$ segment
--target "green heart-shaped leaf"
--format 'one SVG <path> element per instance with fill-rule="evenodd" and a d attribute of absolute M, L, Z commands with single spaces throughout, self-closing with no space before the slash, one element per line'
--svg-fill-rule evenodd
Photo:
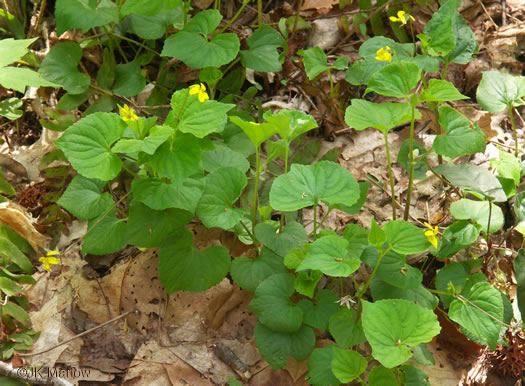
<path fill-rule="evenodd" d="M 503 226 L 504 220 L 503 212 L 499 206 L 493 204 L 491 209 L 489 201 L 475 201 L 468 199 L 460 199 L 460 200 L 453 202 L 450 208 L 450 214 L 455 218 L 459 220 L 471 220 L 480 225 L 481 225 L 483 231 L 487 233 L 487 228 L 490 220 L 490 233 L 493 233 L 499 230 Z"/>
<path fill-rule="evenodd" d="M 169 178 L 171 182 L 180 184 L 183 180 L 199 171 L 199 164 L 201 157 L 201 152 L 199 142 L 195 136 L 188 134 L 178 134 L 173 141 L 168 141 L 159 146 L 153 155 L 146 158 L 147 162 L 151 164 L 160 177 L 165 177 Z"/>
<path fill-rule="evenodd" d="M 276 332 L 292 333 L 298 331 L 302 325 L 303 317 L 303 312 L 301 308 L 291 302 L 289 298 L 294 292 L 294 278 L 291 274 L 285 273 L 279 273 L 266 278 L 255 290 L 255 294 L 248 307 L 258 316 L 260 322 L 268 328 Z"/>
<path fill-rule="evenodd" d="M 235 208 L 232 206 L 238 199 L 242 191 L 247 186 L 247 180 L 245 174 L 239 170 L 234 168 L 225 167 L 217 169 L 210 173 L 206 178 L 206 185 L 197 208 L 197 214 L 204 225 L 209 228 L 215 227 L 219 227 L 226 230 L 231 228 L 240 221 L 243 216 L 247 213 L 247 209 Z"/>
<path fill-rule="evenodd" d="M 439 114 L 439 124 L 444 128 L 446 135 L 438 135 L 435 139 L 433 145 L 434 150 L 439 154 L 452 158 L 468 154 L 472 154 L 485 151 L 486 140 L 485 136 L 477 124 L 474 125 L 474 130 L 471 129 L 471 124 L 470 120 L 451 107 L 444 106 L 438 108 Z"/>
<path fill-rule="evenodd" d="M 355 351 L 342 349 L 338 347 L 335 347 L 331 364 L 332 371 L 339 380 L 344 383 L 348 383 L 357 378 L 365 371 L 368 364 L 367 360 L 362 355 Z"/>
<path fill-rule="evenodd" d="M 168 293 L 170 293 L 181 290 L 195 292 L 201 292 L 206 290 L 217 284 L 225 277 L 229 270 L 230 266 L 230 255 L 227 249 L 221 246 L 213 246 L 202 251 L 195 249 L 192 244 L 192 235 L 190 231 L 185 228 L 181 228 L 176 234 L 176 237 L 172 237 L 165 242 L 160 248 L 159 253 L 159 278 Z"/>
<path fill-rule="evenodd" d="M 61 206 L 67 210 L 77 218 L 83 220 L 97 217 L 107 211 L 114 203 L 113 199 L 109 193 L 100 193 L 105 183 L 99 180 L 86 178 L 80 175 L 76 175 L 68 186 L 66 190 L 57 202 Z"/>
<path fill-rule="evenodd" d="M 470 99 L 466 96 L 462 95 L 452 83 L 444 80 L 434 79 L 430 79 L 428 83 L 428 87 L 424 89 L 420 96 L 420 101 L 442 102 L 458 100 L 465 99 Z"/>
<path fill-rule="evenodd" d="M 455 222 L 447 227 L 443 232 L 440 244 L 436 256 L 441 259 L 451 257 L 453 256 L 462 249 L 474 243 L 479 236 L 481 229 L 481 225 L 477 224 L 472 224 L 465 220 L 461 220 Z"/>
<path fill-rule="evenodd" d="M 0 67 L 4 67 L 20 59 L 27 54 L 29 46 L 35 42 L 39 38 L 25 39 L 19 39 L 17 40 L 10 38 L 0 40 Z"/>
<path fill-rule="evenodd" d="M 377 277 L 390 285 L 404 289 L 413 289 L 419 287 L 422 281 L 423 276 L 421 271 L 416 268 L 406 264 L 406 257 L 393 251 L 389 251 L 384 256 L 376 273 Z"/>
<path fill-rule="evenodd" d="M 396 252 L 404 255 L 421 252 L 427 249 L 430 245 L 424 234 L 425 230 L 421 229 L 406 221 L 400 220 L 390 221 L 385 225 L 384 230 L 389 246 Z"/>
<path fill-rule="evenodd" d="M 236 116 L 230 116 L 230 121 L 239 126 L 242 130 L 249 138 L 253 144 L 257 147 L 259 146 L 266 140 L 277 132 L 277 129 L 267 123 L 258 124 L 258 123 L 246 121 Z"/>
<path fill-rule="evenodd" d="M 279 32 L 267 25 L 262 25 L 251 35 L 246 40 L 250 50 L 241 50 L 240 53 L 241 62 L 245 68 L 249 68 L 255 71 L 264 72 L 278 72 L 283 69 L 279 60 L 279 54 L 277 51 L 277 47 L 282 47 L 287 43 Z"/>
<path fill-rule="evenodd" d="M 433 169 L 438 173 L 441 174 L 450 181 L 450 183 L 460 188 L 469 192 L 479 193 L 496 202 L 502 202 L 507 201 L 506 195 L 502 188 L 501 184 L 495 176 L 485 168 L 475 165 L 461 164 L 463 165 L 440 165 Z"/>
<path fill-rule="evenodd" d="M 245 257 L 241 257 L 234 259 L 231 265 L 231 276 L 235 283 L 247 291 L 254 292 L 260 283 L 270 276 L 279 273 L 287 273 L 286 265 L 284 266 L 282 257 L 276 254 L 264 246 L 259 257 L 252 259 Z"/>
<path fill-rule="evenodd" d="M 187 211 L 179 209 L 169 209 L 161 211 L 156 211 L 134 199 L 129 205 L 129 212 L 128 221 L 126 229 L 126 240 L 128 244 L 143 248 L 149 248 L 158 247 L 175 230 L 190 222 L 194 215 Z"/>
<path fill-rule="evenodd" d="M 327 236 L 315 241 L 310 247 L 306 256 L 297 269 L 299 271 L 309 269 L 315 269 L 319 270 L 325 274 L 330 276 L 341 277 L 347 277 L 359 268 L 361 261 L 348 256 L 348 252 L 349 246 L 346 240 L 336 236 Z"/>
<path fill-rule="evenodd" d="M 160 179 L 156 178 L 142 178 L 133 180 L 132 187 L 132 191 L 136 199 L 153 209 L 160 210 L 171 208 L 179 208 L 194 213 L 202 193 L 200 189 L 192 185 L 189 179 L 185 180 L 183 184 L 170 183 L 166 183 Z"/>
<path fill-rule="evenodd" d="M 297 331 L 292 333 L 276 332 L 266 327 L 259 321 L 255 328 L 255 339 L 259 352 L 275 371 L 285 366 L 290 355 L 299 362 L 305 360 L 312 351 L 315 344 L 315 334 L 312 328 L 304 325 Z"/>
<path fill-rule="evenodd" d="M 462 262 L 454 262 L 439 270 L 436 276 L 435 284 L 437 290 L 441 291 L 448 292 L 449 283 L 457 289 L 462 290 L 465 286 L 469 277 L 472 277 L 471 271 L 478 269 L 481 265 L 481 259 L 477 259 L 475 260 L 470 260 Z M 448 308 L 451 302 L 454 298 L 452 294 L 448 295 L 440 294 L 441 300 L 445 308 Z"/>
<path fill-rule="evenodd" d="M 370 290 L 374 301 L 386 299 L 405 299 L 415 303 L 427 309 L 434 310 L 437 306 L 440 300 L 421 284 L 415 288 L 405 289 L 389 284 L 375 276 L 371 281 Z"/>
<path fill-rule="evenodd" d="M 70 29 L 87 29 L 104 25 L 110 23 L 118 23 L 119 19 L 118 10 L 118 6 L 110 0 L 102 0 L 94 2 L 89 0 L 56 0 L 55 13 L 57 29 L 57 35 L 60 35 Z"/>
<path fill-rule="evenodd" d="M 502 325 L 496 320 L 503 320 L 503 302 L 499 291 L 486 282 L 480 282 L 473 285 L 468 292 L 462 294 L 469 302 L 459 299 L 455 299 L 450 303 L 449 316 L 452 320 L 456 322 L 479 338 L 487 341 L 490 348 L 494 350 L 497 344 Z"/>
<path fill-rule="evenodd" d="M 123 220 L 115 217 L 115 209 L 108 213 L 105 212 L 99 216 L 92 219 L 88 222 L 88 232 L 85 237 L 82 252 L 97 255 L 102 255 L 112 253 L 118 251 L 125 245 L 126 225 Z"/>
<path fill-rule="evenodd" d="M 112 152 L 117 153 L 124 153 L 128 154 L 138 152 L 142 152 L 153 155 L 160 145 L 162 145 L 174 132 L 172 128 L 165 126 L 154 126 L 150 131 L 148 136 L 142 140 L 133 138 L 121 138 L 112 148 Z"/>
<path fill-rule="evenodd" d="M 62 42 L 53 46 L 42 62 L 39 71 L 42 77 L 51 82 L 59 84 L 70 94 L 81 94 L 86 91 L 89 87 L 91 80 L 87 75 L 78 70 L 78 65 L 82 57 L 82 49 L 78 43 L 74 42 Z"/>
<path fill-rule="evenodd" d="M 499 112 L 512 105 L 517 106 L 525 104 L 525 76 L 516 76 L 497 71 L 487 71 L 482 73 L 482 78 L 478 87 L 476 94 L 477 101 L 484 110 L 491 112 Z"/>
<path fill-rule="evenodd" d="M 392 63 L 378 70 L 370 79 L 368 85 L 367 92 L 373 91 L 381 95 L 402 98 L 408 98 L 410 91 L 416 87 L 421 77 L 421 72 L 419 68 L 416 64 L 404 61 L 400 62 Z"/>
<path fill-rule="evenodd" d="M 351 308 L 341 308 L 338 312 L 332 315 L 329 320 L 329 332 L 335 340 L 337 344 L 343 348 L 348 348 L 362 343 L 366 341 L 363 330 L 361 321 L 358 317 L 357 312 Z"/>
<path fill-rule="evenodd" d="M 149 16 L 137 14 L 130 14 L 127 19 L 129 22 L 132 32 L 144 39 L 151 40 L 161 39 L 171 25 L 177 29 L 182 29 L 184 25 L 184 11 L 180 8 L 175 8 L 166 12 L 162 12 L 152 16 Z M 144 4 L 148 3 L 140 0 Z M 124 4 L 128 4 L 127 0 Z"/>
<path fill-rule="evenodd" d="M 24 103 L 20 99 L 12 97 L 14 98 L 7 98 L 0 101 L 0 115 L 10 120 L 14 120 L 19 118 L 23 115 L 23 111 L 18 109 Z M 0 73 L 2 71 L 0 68 Z M 1 85 L 1 80 L 0 83 Z"/>
<path fill-rule="evenodd" d="M 234 105 L 222 103 L 212 100 L 199 101 L 197 95 L 189 95 L 188 89 L 182 89 L 173 94 L 171 101 L 172 113 L 177 119 L 173 127 L 184 133 L 190 133 L 199 138 L 204 138 L 209 134 L 215 132 L 222 132 L 227 121 L 226 113 L 234 107 Z"/>
<path fill-rule="evenodd" d="M 328 330 L 328 325 L 330 317 L 337 312 L 339 308 L 338 301 L 338 297 L 333 292 L 323 289 L 318 292 L 315 300 L 316 304 L 315 305 L 309 300 L 303 299 L 297 304 L 303 311 L 304 316 L 303 318 L 305 324 L 318 329 L 326 331 Z"/>
<path fill-rule="evenodd" d="M 266 119 L 269 125 L 276 128 L 276 131 L 288 144 L 300 135 L 318 127 L 317 123 L 313 117 L 300 111 L 281 109 L 278 113 L 274 114 L 269 110 L 262 116 Z"/>
<path fill-rule="evenodd" d="M 140 59 L 136 59 L 127 63 L 117 64 L 115 68 L 115 84 L 113 88 L 113 92 L 124 97 L 134 97 L 142 91 L 146 85 L 146 80 L 141 73 Z"/>
<path fill-rule="evenodd" d="M 308 363 L 308 372 L 307 379 L 310 385 L 327 385 L 338 386 L 341 382 L 335 376 L 332 371 L 332 362 L 335 346 L 332 344 L 324 347 L 315 349 L 310 356 Z"/>
<path fill-rule="evenodd" d="M 153 16 L 158 14 L 166 10 L 182 6 L 180 0 L 151 0 L 146 2 L 142 0 L 127 0 L 120 9 L 121 18 L 122 17 L 132 14 L 136 14 L 148 16 Z"/>
<path fill-rule="evenodd" d="M 279 176 L 274 182 L 271 188 L 270 195 L 270 204 L 275 210 L 292 211 L 317 204 L 320 200 L 330 205 L 339 203 L 350 206 L 354 204 L 359 197 L 360 193 L 359 187 L 356 180 L 348 171 L 337 164 L 329 161 L 320 161 L 313 165 L 308 166 L 293 164 L 289 173 Z"/>
<path fill-rule="evenodd" d="M 202 156 L 202 166 L 205 171 L 210 172 L 221 167 L 232 167 L 238 169 L 243 172 L 246 173 L 250 167 L 250 164 L 246 158 L 241 154 L 232 150 L 227 146 L 217 141 L 214 143 L 215 149 L 213 150 L 205 151 Z"/>
<path fill-rule="evenodd" d="M 316 288 L 318 283 L 323 276 L 322 272 L 318 270 L 314 270 L 308 271 L 299 272 L 295 280 L 295 290 L 299 293 L 310 298 L 313 298 L 314 294 Z"/>
<path fill-rule="evenodd" d="M 185 26 L 184 30 L 177 33 L 165 41 L 163 50 L 160 56 L 169 56 L 183 61 L 186 65 L 195 69 L 199 69 L 207 67 L 219 67 L 232 61 L 236 57 L 240 47 L 240 43 L 236 34 L 230 33 L 219 34 L 208 40 L 208 35 L 215 30 L 223 16 L 216 10 L 206 10 L 200 12 Z"/>
<path fill-rule="evenodd" d="M 26 68 L 8 67 L 0 68 L 0 84 L 6 88 L 12 89 L 24 94 L 26 86 L 41 87 L 58 87 L 61 85 L 44 80 L 40 73 L 34 71 Z"/>
<path fill-rule="evenodd" d="M 453 32 L 453 21 L 457 15 L 456 6 L 456 0 L 449 0 L 444 2 L 443 2 L 439 10 L 432 15 L 432 19 L 424 26 L 425 39 L 422 39 L 422 46 L 433 56 L 445 56 L 453 50 L 456 44 L 456 37 Z"/>
<path fill-rule="evenodd" d="M 352 99 L 352 104 L 346 108 L 345 121 L 348 125 L 357 130 L 364 130 L 371 127 L 378 129 L 385 134 L 394 127 L 411 120 L 411 108 L 409 104 L 405 103 L 383 103 L 379 104 L 360 99 Z M 415 118 L 419 118 L 421 115 L 416 109 L 416 114 Z"/>
<path fill-rule="evenodd" d="M 62 150 L 73 167 L 82 175 L 89 178 L 97 178 L 104 181 L 110 180 L 116 177 L 121 170 L 122 162 L 119 157 L 110 150 L 111 145 L 117 140 L 120 139 L 127 125 L 116 114 L 108 113 L 95 113 L 86 117 L 69 127 L 63 135 L 54 143 L 58 148 Z"/>
<path fill-rule="evenodd" d="M 284 257 L 285 256 L 294 249 L 303 247 L 307 240 L 307 235 L 303 226 L 296 222 L 289 222 L 281 232 L 277 233 L 275 229 L 270 224 L 262 223 L 256 225 L 255 230 L 255 236 L 264 246 L 280 256 Z"/>
<path fill-rule="evenodd" d="M 467 24 L 462 16 L 458 11 L 453 21 L 452 31 L 456 38 L 456 43 L 454 49 L 447 54 L 444 61 L 451 63 L 466 64 L 473 59 L 472 55 L 478 51 L 478 45 L 476 36 Z"/>
<path fill-rule="evenodd" d="M 368 376 L 368 382 L 369 386 L 399 386 L 395 375 L 393 371 L 382 366 L 378 366 L 373 368 L 370 372 Z"/>
<path fill-rule="evenodd" d="M 432 311 L 406 300 L 395 299 L 377 301 L 373 303 L 363 301 L 362 323 L 364 332 L 372 349 L 372 355 L 385 367 L 392 368 L 403 363 L 412 356 L 410 347 L 416 347 L 420 344 L 431 341 L 441 330 L 437 317 Z"/>

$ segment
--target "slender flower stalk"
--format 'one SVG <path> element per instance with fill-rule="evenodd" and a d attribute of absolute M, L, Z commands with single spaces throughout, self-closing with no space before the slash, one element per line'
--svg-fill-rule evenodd
<path fill-rule="evenodd" d="M 391 160 L 388 141 L 388 137 L 387 133 L 384 133 L 386 154 L 388 166 L 388 171 L 390 183 L 391 191 L 392 213 L 392 219 L 396 221 L 396 207 L 395 192 L 395 188 L 393 174 L 391 164 Z"/>

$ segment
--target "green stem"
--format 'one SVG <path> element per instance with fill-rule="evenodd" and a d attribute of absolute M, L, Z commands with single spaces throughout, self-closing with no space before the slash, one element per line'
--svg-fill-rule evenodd
<path fill-rule="evenodd" d="M 126 163 L 122 163 L 122 166 L 124 170 L 134 177 L 137 177 L 137 174 L 130 169 L 124 164 Z"/>
<path fill-rule="evenodd" d="M 508 108 L 511 125 L 513 130 L 513 134 L 515 142 L 515 156 L 518 157 L 518 141 L 517 132 L 515 124 L 513 111 L 513 107 L 512 103 L 507 106 Z"/>
<path fill-rule="evenodd" d="M 410 208 L 410 204 L 413 186 L 414 173 L 415 165 L 413 150 L 414 125 L 415 123 L 415 107 L 413 102 L 411 101 L 410 106 L 411 104 L 411 119 L 409 141 L 409 158 L 410 162 L 409 177 L 407 195 L 405 203 L 404 220 L 407 221 L 409 216 Z"/>
<path fill-rule="evenodd" d="M 248 234 L 252 240 L 253 244 L 258 250 L 257 241 L 254 235 L 243 222 L 244 221 L 240 221 L 240 223 L 243 228 Z"/>
<path fill-rule="evenodd" d="M 315 240 L 317 236 L 317 209 L 318 203 L 316 202 L 313 207 L 313 239 Z"/>
<path fill-rule="evenodd" d="M 437 127 L 438 135 L 442 135 L 443 131 L 440 124 L 439 123 L 439 115 L 438 106 L 436 102 L 429 102 L 429 106 L 433 112 L 434 114 L 435 120 Z M 443 159 L 441 154 L 439 154 L 438 157 L 438 164 L 442 164 L 443 163 Z"/>
<path fill-rule="evenodd" d="M 233 17 L 219 32 L 219 34 L 223 33 L 240 15 L 250 0 L 244 0 L 241 6 L 237 12 Z"/>
<path fill-rule="evenodd" d="M 344 295 L 344 289 L 343 278 L 341 277 L 339 279 L 340 289 L 340 293 L 341 299 Z"/>
<path fill-rule="evenodd" d="M 378 269 L 383 258 L 390 249 L 390 247 L 385 250 L 380 252 L 379 255 L 378 259 L 370 276 L 365 285 L 360 291 L 357 295 L 357 298 L 360 299 L 366 292 L 372 280 Z"/>
<path fill-rule="evenodd" d="M 333 209 L 334 208 L 330 208 L 326 214 L 320 222 L 319 221 L 318 228 L 320 228 L 321 227 Z M 308 237 L 312 237 L 314 234 L 313 232 L 309 234 Z"/>
<path fill-rule="evenodd" d="M 449 296 L 453 296 L 455 295 L 449 292 L 437 290 L 432 289 L 428 288 L 427 289 L 428 291 L 432 293 L 437 294 Z"/>
<path fill-rule="evenodd" d="M 160 56 L 160 53 L 144 44 L 140 42 L 130 38 L 117 34 L 113 32 L 110 32 L 109 34 L 116 38 L 124 40 L 134 44 L 157 55 L 158 56 Z"/>
<path fill-rule="evenodd" d="M 390 183 L 391 190 L 392 212 L 392 219 L 396 221 L 396 209 L 395 192 L 395 188 L 393 174 L 391 164 L 391 160 L 388 139 L 386 131 L 384 134 L 385 142 L 386 155 L 387 157 L 388 171 Z"/>
<path fill-rule="evenodd" d="M 287 144 L 285 151 L 284 168 L 284 173 L 285 175 L 288 171 L 288 167 L 289 149 L 289 144 Z"/>
<path fill-rule="evenodd" d="M 413 41 L 414 53 L 414 58 L 417 54 L 417 50 L 416 41 L 414 33 L 413 25 L 411 20 L 409 20 L 409 24 L 411 33 L 412 41 Z"/>
<path fill-rule="evenodd" d="M 257 4 L 258 20 L 258 26 L 260 27 L 263 23 L 263 13 L 262 0 L 257 0 Z"/>
<path fill-rule="evenodd" d="M 299 0 L 297 3 L 296 15 L 295 16 L 294 23 L 291 35 L 292 40 L 295 36 L 296 30 L 298 22 L 299 15 L 303 4 L 303 0 Z"/>
<path fill-rule="evenodd" d="M 258 187 L 260 175 L 260 145 L 256 147 L 256 171 L 254 188 L 254 192 L 252 204 L 252 231 L 254 234 L 254 230 L 256 223 L 257 204 L 258 200 Z"/>
<path fill-rule="evenodd" d="M 327 70 L 330 83 L 330 97 L 333 98 L 334 98 L 334 94 L 333 79 L 330 70 Z"/>
<path fill-rule="evenodd" d="M 105 26 L 103 26 L 104 31 L 105 31 L 108 38 L 108 41 L 110 45 L 110 49 L 113 50 L 113 48 L 115 45 L 117 49 L 121 55 L 123 59 L 127 64 L 128 62 L 125 52 L 122 49 L 120 45 L 117 41 L 114 45 L 113 42 L 113 38 L 112 40 L 113 32 L 110 30 Z"/>
<path fill-rule="evenodd" d="M 129 191 L 109 208 L 91 227 L 86 231 L 86 235 L 87 234 L 92 231 L 92 229 L 96 226 L 121 202 L 128 197 L 131 193 L 131 191 Z"/>
<path fill-rule="evenodd" d="M 449 63 L 448 61 L 445 61 L 444 68 L 442 76 L 442 80 L 444 80 L 448 69 Z"/>

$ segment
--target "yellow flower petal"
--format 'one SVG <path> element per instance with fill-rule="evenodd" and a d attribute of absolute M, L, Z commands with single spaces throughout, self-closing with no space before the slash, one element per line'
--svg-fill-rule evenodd
<path fill-rule="evenodd" d="M 194 95 L 199 93 L 200 91 L 200 85 L 199 85 L 196 84 L 189 87 L 189 95 Z"/>
<path fill-rule="evenodd" d="M 130 121 L 134 121 L 138 120 L 138 116 L 135 114 L 133 109 L 129 108 L 130 107 L 126 104 L 123 105 L 125 106 L 119 109 L 119 113 L 122 115 L 122 119 L 126 122 Z"/>
<path fill-rule="evenodd" d="M 209 99 L 209 97 L 206 91 L 206 86 L 202 83 L 199 85 L 196 84 L 189 87 L 189 95 L 197 95 L 199 100 L 201 103 L 208 99 Z"/>
<path fill-rule="evenodd" d="M 48 259 L 47 257 L 47 262 L 50 264 L 60 264 L 60 260 L 57 258 L 53 257 L 49 257 Z"/>
<path fill-rule="evenodd" d="M 392 55 L 389 51 L 392 49 L 388 46 L 386 46 L 386 49 L 380 48 L 377 52 L 376 50 L 377 57 L 376 55 L 376 60 L 382 61 L 386 61 L 391 62 L 392 58 Z"/>
<path fill-rule="evenodd" d="M 61 264 L 60 260 L 56 257 L 53 257 L 61 254 L 58 250 L 54 250 L 52 251 L 47 252 L 46 257 L 40 257 L 39 260 L 46 271 L 49 272 L 51 271 L 50 265 Z"/>

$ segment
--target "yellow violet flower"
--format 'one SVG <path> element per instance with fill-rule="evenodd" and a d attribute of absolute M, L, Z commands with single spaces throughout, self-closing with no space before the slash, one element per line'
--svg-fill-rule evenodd
<path fill-rule="evenodd" d="M 381 48 L 377 51 L 376 52 L 377 55 L 375 59 L 381 61 L 386 61 L 391 62 L 392 60 L 392 55 L 389 51 L 392 49 L 388 46 L 386 46 L 385 49 Z"/>
<path fill-rule="evenodd" d="M 209 99 L 209 97 L 206 91 L 206 86 L 202 83 L 199 85 L 196 84 L 189 87 L 189 95 L 198 95 L 198 98 L 201 103 L 208 99 Z"/>
<path fill-rule="evenodd" d="M 51 271 L 50 266 L 56 264 L 60 264 L 60 260 L 56 257 L 54 256 L 59 256 L 60 252 L 58 250 L 55 250 L 47 252 L 46 257 L 40 257 L 39 260 L 42 264 L 45 270 L 49 272 Z"/>
<path fill-rule="evenodd" d="M 398 11 L 397 13 L 397 17 L 392 16 L 391 15 L 389 19 L 394 22 L 399 22 L 403 23 L 400 25 L 404 26 L 407 22 L 409 20 L 415 21 L 414 17 L 408 14 L 407 15 L 405 11 Z"/>
<path fill-rule="evenodd" d="M 429 223 L 425 222 L 424 224 L 425 224 L 429 230 L 425 231 L 424 235 L 426 236 L 427 240 L 431 243 L 434 248 L 437 248 L 438 243 L 438 239 L 436 236 L 438 233 L 438 226 L 435 226 L 435 228 L 432 228 L 432 227 Z"/>
<path fill-rule="evenodd" d="M 124 104 L 124 107 L 120 108 L 119 111 L 122 116 L 122 119 L 126 122 L 130 121 L 134 121 L 138 120 L 138 116 L 135 114 L 134 109 L 130 108 L 129 107 L 127 104 Z"/>

